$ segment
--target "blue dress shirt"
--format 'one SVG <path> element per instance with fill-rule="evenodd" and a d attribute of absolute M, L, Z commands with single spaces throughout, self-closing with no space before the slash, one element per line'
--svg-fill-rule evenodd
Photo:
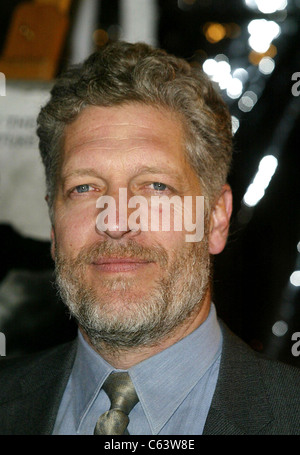
<path fill-rule="evenodd" d="M 205 423 L 218 377 L 222 343 L 222 335 L 213 303 L 208 318 L 192 333 L 170 347 L 130 368 L 128 372 L 138 394 L 139 401 L 129 415 L 130 419 L 128 430 L 131 435 L 197 435 L 202 434 Z M 57 435 L 92 435 L 98 417 L 110 408 L 110 403 L 106 394 L 101 388 L 108 375 L 114 371 L 124 371 L 115 369 L 93 350 L 79 332 L 77 353 L 72 371 L 60 405 L 53 433 Z"/>

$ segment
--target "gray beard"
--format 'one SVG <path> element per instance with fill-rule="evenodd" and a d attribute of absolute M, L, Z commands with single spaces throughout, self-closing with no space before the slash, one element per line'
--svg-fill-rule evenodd
<path fill-rule="evenodd" d="M 58 250 L 56 256 L 56 282 L 61 297 L 95 349 L 99 352 L 105 349 L 114 352 L 123 351 L 139 347 L 154 346 L 174 332 L 196 314 L 200 311 L 204 299 L 210 284 L 210 259 L 207 242 L 204 238 L 201 242 L 194 244 L 186 244 L 184 251 L 177 255 L 168 267 L 168 256 L 166 251 L 162 246 L 149 248 L 142 247 L 131 240 L 125 245 L 115 245 L 105 242 L 93 246 L 87 250 L 81 251 L 75 260 L 65 258 Z M 112 254 L 153 260 L 159 264 L 166 272 L 163 277 L 155 282 L 146 296 L 135 295 L 132 288 L 133 282 L 121 276 L 115 279 L 101 279 L 102 291 L 100 296 L 95 288 L 89 286 L 85 278 L 86 265 L 91 263 L 93 258 L 112 255 Z M 124 311 L 113 307 L 120 301 Z M 143 286 L 141 282 L 139 289 Z"/>

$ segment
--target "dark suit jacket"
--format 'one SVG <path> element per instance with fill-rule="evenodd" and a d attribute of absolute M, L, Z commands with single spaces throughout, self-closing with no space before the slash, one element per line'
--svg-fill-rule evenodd
<path fill-rule="evenodd" d="M 282 434 L 289 435 L 300 434 L 300 372 L 298 368 L 262 358 L 232 333 L 222 324 L 224 344 L 218 381 L 204 430 L 204 434 L 217 435 L 223 434 L 232 435 L 248 435 L 259 434 L 278 435 Z M 0 434 L 16 435 L 51 434 L 53 429 L 60 402 L 71 371 L 76 351 L 76 341 L 74 341 L 42 353 L 19 359 L 8 359 L 0 360 Z"/>

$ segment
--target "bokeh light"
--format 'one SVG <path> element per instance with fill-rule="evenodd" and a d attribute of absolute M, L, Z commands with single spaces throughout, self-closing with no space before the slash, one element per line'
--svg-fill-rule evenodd
<path fill-rule="evenodd" d="M 258 167 L 258 170 L 252 182 L 249 186 L 244 196 L 243 200 L 244 204 L 250 207 L 255 206 L 264 195 L 265 191 L 269 184 L 275 172 L 278 165 L 278 159 L 273 155 L 265 155 L 261 160 Z"/>
<path fill-rule="evenodd" d="M 255 52 L 262 53 L 266 52 L 269 48 L 273 40 L 279 36 L 281 32 L 281 28 L 275 21 L 271 21 L 264 19 L 253 19 L 248 25 L 248 31 L 250 35 L 248 42 L 250 46 Z"/>
<path fill-rule="evenodd" d="M 293 286 L 297 287 L 300 286 L 300 270 L 296 270 L 298 271 L 295 271 L 291 274 L 290 278 L 290 282 Z"/>
<path fill-rule="evenodd" d="M 280 337 L 285 335 L 287 333 L 288 329 L 288 325 L 285 321 L 281 320 L 275 322 L 272 327 L 272 333 L 276 336 Z"/>

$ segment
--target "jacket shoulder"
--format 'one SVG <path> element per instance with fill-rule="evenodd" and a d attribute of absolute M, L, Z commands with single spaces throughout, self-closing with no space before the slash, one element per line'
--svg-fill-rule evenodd
<path fill-rule="evenodd" d="M 0 360 L 0 404 L 12 399 L 25 392 L 27 388 L 32 390 L 43 386 L 46 382 L 48 383 L 58 375 L 60 371 L 68 371 L 72 366 L 74 360 L 76 349 L 76 340 L 39 352 L 17 357 L 2 357 Z"/>
<path fill-rule="evenodd" d="M 214 398 L 214 405 L 218 412 L 225 409 L 226 416 L 245 434 L 300 434 L 300 398 L 298 392 L 300 385 L 300 372 L 299 368 L 269 358 L 253 350 L 244 342 L 230 331 L 222 322 L 221 324 L 223 335 L 223 349 L 217 391 Z"/>
<path fill-rule="evenodd" d="M 300 369 L 291 365 L 280 362 L 276 360 L 269 359 L 262 356 L 256 355 L 256 356 L 266 394 L 270 403 L 275 420 L 281 423 L 281 431 L 285 431 L 287 432 L 293 429 L 293 433 L 300 434 L 300 396 L 298 392 L 300 389 Z"/>

